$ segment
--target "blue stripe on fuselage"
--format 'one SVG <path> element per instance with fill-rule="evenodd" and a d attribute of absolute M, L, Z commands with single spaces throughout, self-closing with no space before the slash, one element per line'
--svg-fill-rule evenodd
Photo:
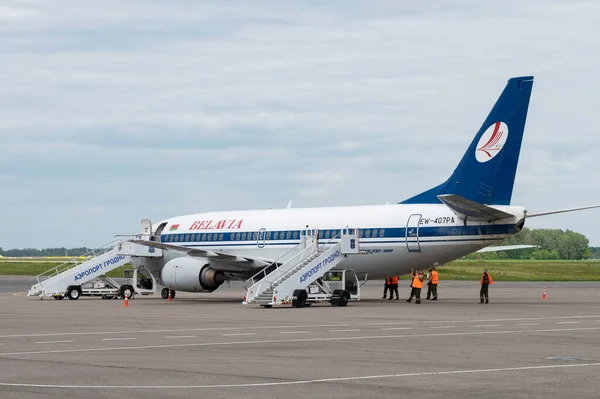
<path fill-rule="evenodd" d="M 428 238 L 427 242 L 449 241 L 444 239 L 440 240 L 432 240 L 429 238 L 457 236 L 469 237 L 469 240 L 476 240 L 478 236 L 501 235 L 508 235 L 516 233 L 515 225 L 511 224 L 499 225 L 453 226 L 419 226 L 418 237 L 423 239 Z M 230 245 L 256 245 L 258 235 L 257 231 L 245 232 L 182 233 L 166 233 L 160 236 L 161 242 L 169 243 L 204 242 L 210 245 L 226 242 Z M 378 239 L 378 242 L 386 242 L 381 239 L 391 239 L 406 238 L 406 228 L 402 227 L 394 228 L 380 228 L 373 227 L 360 229 L 361 239 Z M 300 230 L 286 230 L 282 231 L 268 231 L 264 233 L 264 241 L 261 237 L 261 242 L 274 245 L 278 244 L 283 245 L 298 241 L 300 236 Z M 331 239 L 341 232 L 335 229 L 324 229 L 320 231 L 320 241 Z M 405 242 L 396 240 L 390 242 Z M 364 241 L 367 243 L 376 241 Z"/>

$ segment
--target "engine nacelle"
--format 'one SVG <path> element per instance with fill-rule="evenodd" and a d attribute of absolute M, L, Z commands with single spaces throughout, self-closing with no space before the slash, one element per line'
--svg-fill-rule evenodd
<path fill-rule="evenodd" d="M 218 288 L 227 278 L 224 273 L 211 267 L 207 260 L 200 258 L 196 259 L 187 257 L 180 257 L 168 261 L 162 269 L 161 274 L 162 284 L 172 289 L 191 292 L 211 292 Z"/>

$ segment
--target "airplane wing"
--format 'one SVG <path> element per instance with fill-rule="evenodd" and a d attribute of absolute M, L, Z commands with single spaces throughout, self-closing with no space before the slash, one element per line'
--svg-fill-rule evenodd
<path fill-rule="evenodd" d="M 210 259 L 211 262 L 220 262 L 237 266 L 244 264 L 249 268 L 256 268 L 268 266 L 271 262 L 265 259 L 261 259 L 248 257 L 243 257 L 223 252 L 205 250 L 163 243 L 161 242 L 134 239 L 129 241 L 139 244 L 164 250 L 170 250 L 180 252 L 192 257 L 204 257 Z"/>
<path fill-rule="evenodd" d="M 490 246 L 476 251 L 476 253 L 492 252 L 499 251 L 514 250 L 518 249 L 535 248 L 540 246 L 534 245 L 508 245 L 506 246 Z"/>
<path fill-rule="evenodd" d="M 513 217 L 513 214 L 507 213 L 487 205 L 478 203 L 453 194 L 444 194 L 437 197 L 446 205 L 461 219 L 467 219 L 477 221 L 481 221 L 483 220 L 490 221 Z"/>

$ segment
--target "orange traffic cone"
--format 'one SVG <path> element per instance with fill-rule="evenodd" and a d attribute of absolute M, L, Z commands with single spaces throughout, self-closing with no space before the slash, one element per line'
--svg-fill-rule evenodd
<path fill-rule="evenodd" d="M 171 292 L 172 292 L 169 288 L 168 295 L 168 301 L 172 301 L 172 297 Z"/>
<path fill-rule="evenodd" d="M 546 294 L 546 290 L 544 286 L 543 288 L 543 292 L 542 297 L 543 300 L 546 300 L 547 296 Z"/>
<path fill-rule="evenodd" d="M 129 307 L 128 298 L 127 294 L 126 296 L 125 294 L 124 303 L 124 307 Z"/>

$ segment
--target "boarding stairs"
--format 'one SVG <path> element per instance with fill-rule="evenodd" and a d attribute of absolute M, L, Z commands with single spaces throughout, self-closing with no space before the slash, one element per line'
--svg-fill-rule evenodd
<path fill-rule="evenodd" d="M 308 230 L 302 231 L 300 244 L 266 267 L 246 281 L 247 293 L 242 304 L 257 304 L 268 307 L 275 305 L 292 304 L 296 290 L 305 290 L 314 283 L 326 273 L 340 264 L 349 255 L 359 254 L 359 244 L 357 230 L 346 228 L 341 230 L 341 234 L 331 239 L 324 244 L 319 244 L 318 230 Z"/>
<path fill-rule="evenodd" d="M 27 291 L 27 296 L 38 296 L 42 297 L 64 296 L 70 288 L 77 287 L 80 294 L 82 285 L 100 277 L 111 271 L 128 263 L 132 257 L 162 257 L 162 250 L 138 244 L 122 239 L 116 239 L 105 245 L 84 255 L 85 261 L 75 258 L 36 276 L 37 282 Z"/>

